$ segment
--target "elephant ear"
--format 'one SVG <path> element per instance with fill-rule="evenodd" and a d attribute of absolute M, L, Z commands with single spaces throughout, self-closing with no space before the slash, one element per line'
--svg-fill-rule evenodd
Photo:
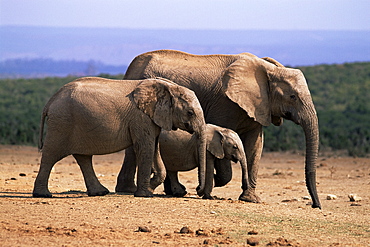
<path fill-rule="evenodd" d="M 285 67 L 285 66 L 276 60 L 272 58 L 268 57 L 263 57 L 262 59 L 278 67 Z M 281 126 L 283 123 L 283 118 L 281 117 L 271 115 L 272 119 L 271 118 L 272 123 L 276 126 Z"/>
<path fill-rule="evenodd" d="M 133 92 L 133 98 L 138 108 L 150 117 L 156 125 L 166 130 L 171 130 L 173 125 L 172 121 L 173 96 L 170 89 L 171 85 L 164 81 L 156 79 L 148 79 L 143 81 L 137 86 Z"/>
<path fill-rule="evenodd" d="M 219 159 L 223 159 L 224 157 L 224 152 L 223 148 L 224 136 L 221 131 L 216 130 L 208 131 L 208 130 L 206 131 L 210 133 L 205 134 L 207 135 L 207 150 L 212 153 L 215 157 Z"/>
<path fill-rule="evenodd" d="M 230 65 L 226 70 L 222 79 L 222 83 L 223 89 L 228 98 L 240 106 L 248 115 L 250 117 L 254 119 L 262 125 L 267 126 L 271 124 L 271 113 L 269 104 L 268 87 L 268 78 L 259 58 L 244 57 L 239 59 Z"/>

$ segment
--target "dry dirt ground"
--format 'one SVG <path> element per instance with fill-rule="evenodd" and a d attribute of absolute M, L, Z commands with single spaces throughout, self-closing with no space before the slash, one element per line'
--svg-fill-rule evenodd
<path fill-rule="evenodd" d="M 274 153 L 265 153 L 261 160 L 257 190 L 264 203 L 254 204 L 239 201 L 241 174 L 238 165 L 233 166 L 233 180 L 223 188 L 214 188 L 213 195 L 219 198 L 215 200 L 202 200 L 196 196 L 197 175 L 196 171 L 181 173 L 180 180 L 187 187 L 189 194 L 182 198 L 173 198 L 164 196 L 162 186 L 156 189 L 154 198 L 136 198 L 131 195 L 113 193 L 124 152 L 103 156 L 94 156 L 94 167 L 99 179 L 112 193 L 102 197 L 88 197 L 81 172 L 72 157 L 68 157 L 56 164 L 49 181 L 49 188 L 54 198 L 32 198 L 33 184 L 39 168 L 40 156 L 36 148 L 19 146 L 0 146 L 0 246 L 222 246 L 226 245 L 235 246 L 370 246 L 370 159 L 343 157 L 332 155 L 320 156 L 318 160 L 319 167 L 317 171 L 318 190 L 323 209 L 312 209 L 307 198 L 308 194 L 304 182 L 304 156 L 300 154 Z M 349 200 L 348 194 L 357 194 L 363 200 L 354 202 Z M 337 196 L 336 200 L 326 200 L 329 193 Z"/>

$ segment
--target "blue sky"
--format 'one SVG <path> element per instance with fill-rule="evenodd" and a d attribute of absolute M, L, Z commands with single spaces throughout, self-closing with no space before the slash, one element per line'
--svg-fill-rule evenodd
<path fill-rule="evenodd" d="M 110 27 L 156 29 L 222 29 L 295 30 L 370 30 L 370 1 L 356 0 L 265 0 L 252 1 L 246 0 L 31 0 L 0 0 L 0 25 L 21 25 L 67 27 Z"/>

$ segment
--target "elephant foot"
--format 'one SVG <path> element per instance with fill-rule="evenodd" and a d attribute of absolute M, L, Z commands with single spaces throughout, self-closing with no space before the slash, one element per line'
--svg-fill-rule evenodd
<path fill-rule="evenodd" d="M 186 187 L 182 184 L 178 182 L 179 183 L 174 183 L 174 185 L 172 185 L 170 180 L 167 176 L 164 182 L 164 191 L 166 195 L 177 197 L 183 197 L 187 194 Z"/>
<path fill-rule="evenodd" d="M 52 194 L 50 193 L 43 193 L 33 192 L 32 196 L 36 198 L 52 198 Z"/>
<path fill-rule="evenodd" d="M 115 191 L 118 192 L 131 193 L 135 193 L 137 189 L 137 188 L 135 184 L 131 185 L 118 184 L 118 182 L 115 188 Z"/>
<path fill-rule="evenodd" d="M 103 196 L 109 193 L 109 190 L 104 187 L 103 188 L 103 189 L 95 191 L 90 191 L 88 190 L 87 192 L 89 197 L 90 196 Z"/>
<path fill-rule="evenodd" d="M 215 198 L 209 194 L 204 194 L 206 195 L 203 195 L 202 199 L 205 199 L 214 200 Z"/>
<path fill-rule="evenodd" d="M 32 196 L 36 198 L 51 198 L 52 196 L 52 195 L 48 189 L 42 190 L 38 190 L 34 189 Z"/>
<path fill-rule="evenodd" d="M 243 191 L 243 193 L 239 196 L 239 200 L 249 202 L 256 203 L 260 203 L 262 202 L 260 198 L 256 195 L 254 188 L 253 190 L 247 190 Z"/>
<path fill-rule="evenodd" d="M 187 194 L 186 187 L 180 183 L 177 184 L 172 187 L 171 188 L 171 192 L 174 197 L 183 197 Z"/>
<path fill-rule="evenodd" d="M 153 197 L 153 192 L 152 192 L 148 190 L 141 189 L 137 189 L 137 191 L 135 191 L 134 196 L 137 197 Z"/>
<path fill-rule="evenodd" d="M 203 196 L 205 193 L 204 194 L 204 190 L 205 189 L 201 190 L 199 184 L 196 189 L 198 197 L 199 196 Z"/>
<path fill-rule="evenodd" d="M 173 194 L 174 197 L 184 197 L 187 193 L 187 191 L 185 190 L 181 191 L 175 192 Z"/>
<path fill-rule="evenodd" d="M 173 193 L 170 187 L 168 187 L 164 186 L 164 191 L 166 195 L 172 196 L 173 194 Z"/>

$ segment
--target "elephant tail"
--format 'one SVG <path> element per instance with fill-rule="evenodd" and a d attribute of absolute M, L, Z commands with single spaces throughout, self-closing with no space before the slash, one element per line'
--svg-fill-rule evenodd
<path fill-rule="evenodd" d="M 39 138 L 38 147 L 39 151 L 41 151 L 43 147 L 43 143 L 44 129 L 44 123 L 47 116 L 47 108 L 45 107 L 42 113 L 40 123 L 40 127 Z"/>

